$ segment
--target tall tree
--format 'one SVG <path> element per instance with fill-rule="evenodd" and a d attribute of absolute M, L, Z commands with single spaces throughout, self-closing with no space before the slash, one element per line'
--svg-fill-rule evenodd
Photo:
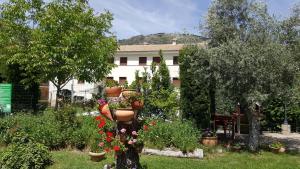
<path fill-rule="evenodd" d="M 40 82 L 43 81 L 50 81 L 57 87 L 57 99 L 61 90 L 72 78 L 76 78 L 90 82 L 95 82 L 101 80 L 112 69 L 113 65 L 109 63 L 109 59 L 113 56 L 117 48 L 117 44 L 116 40 L 109 31 L 111 27 L 112 15 L 108 11 L 97 16 L 87 2 L 79 0 L 57 0 L 41 6 L 39 10 L 33 10 L 33 17 L 28 18 L 24 18 L 26 29 L 30 23 L 30 18 L 34 18 L 35 27 L 27 30 L 32 31 L 29 41 L 29 45 L 26 52 L 21 51 L 14 55 L 7 58 L 8 62 L 16 63 L 20 64 L 25 71 L 32 78 L 27 78 L 28 81 L 33 80 Z M 18 0 L 16 4 L 14 1 L 9 2 L 1 13 L 4 14 L 18 7 L 25 0 Z M 32 4 L 36 1 L 26 1 L 28 5 Z M 18 14 L 13 13 L 12 17 L 18 16 Z M 7 27 L 8 31 L 14 27 Z M 19 7 L 22 9 L 26 7 Z"/>
<path fill-rule="evenodd" d="M 208 76 L 209 64 L 209 56 L 207 50 L 203 49 L 200 49 L 196 46 L 187 46 L 180 51 L 179 59 L 181 84 L 180 89 L 180 100 L 181 104 L 180 104 L 183 115 L 183 117 L 189 119 L 194 120 L 199 128 L 209 128 L 210 122 L 210 114 L 209 107 L 210 103 L 209 96 L 209 85 L 208 81 L 210 80 L 210 76 Z"/>
<path fill-rule="evenodd" d="M 277 21 L 268 14 L 266 5 L 254 1 L 240 0 L 215 0 L 209 11 L 207 22 L 207 33 L 211 39 L 210 46 L 210 63 L 213 67 L 211 70 L 215 72 L 216 76 L 214 76 L 218 87 L 224 89 L 222 94 L 236 103 L 241 103 L 242 108 L 247 114 L 250 126 L 249 129 L 249 146 L 250 150 L 256 151 L 258 147 L 260 125 L 259 120 L 259 116 L 254 108 L 256 103 L 262 104 L 267 98 L 276 96 L 286 90 L 293 80 L 293 67 L 291 64 L 291 56 L 288 49 L 279 43 L 278 25 Z"/>
<path fill-rule="evenodd" d="M 161 89 L 162 88 L 166 90 L 169 90 L 171 88 L 171 84 L 170 79 L 171 81 L 169 70 L 167 66 L 163 55 L 162 50 L 160 50 L 159 53 L 160 58 L 160 62 L 158 72 L 160 76 Z"/>

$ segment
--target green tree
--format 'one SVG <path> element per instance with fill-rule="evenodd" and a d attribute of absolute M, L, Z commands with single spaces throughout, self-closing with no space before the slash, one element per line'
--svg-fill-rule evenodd
<path fill-rule="evenodd" d="M 143 81 L 142 85 L 142 89 L 144 97 L 145 106 L 143 112 L 143 114 L 148 116 L 155 115 L 171 119 L 176 117 L 176 112 L 178 109 L 178 97 L 177 99 L 178 94 L 174 91 L 170 81 L 170 76 L 168 68 L 166 64 L 163 55 L 161 50 L 159 53 L 161 59 L 159 63 L 152 62 L 151 69 L 151 74 L 144 70 L 142 80 Z"/>
<path fill-rule="evenodd" d="M 20 13 L 24 15 L 24 21 L 25 23 L 21 25 L 31 32 L 28 42 L 30 44 L 26 51 L 21 51 L 14 55 L 8 55 L 7 61 L 21 65 L 23 70 L 29 75 L 26 81 L 34 80 L 38 82 L 45 81 L 50 81 L 57 87 L 57 99 L 62 88 L 73 78 L 75 78 L 89 82 L 95 82 L 104 78 L 106 74 L 108 74 L 114 65 L 109 63 L 109 59 L 113 56 L 117 48 L 117 44 L 116 40 L 109 31 L 111 27 L 112 15 L 108 11 L 97 16 L 91 7 L 85 2 L 78 0 L 57 0 L 41 6 L 41 9 L 34 13 L 32 17 L 27 18 L 27 6 L 21 7 L 25 12 Z M 29 5 L 36 1 L 26 1 L 18 0 L 18 3 L 9 2 L 1 13 L 4 14 L 24 3 Z M 28 27 L 31 18 L 34 18 L 34 22 L 37 26 L 30 29 Z M 19 13 L 13 13 L 11 17 L 19 16 Z M 9 30 L 15 29 L 11 26 L 6 28 Z M 7 22 L 11 23 L 9 19 Z M 17 26 L 19 25 L 17 21 Z"/>
<path fill-rule="evenodd" d="M 171 81 L 169 70 L 166 64 L 165 60 L 163 56 L 162 50 L 160 50 L 159 53 L 160 58 L 160 62 L 159 66 L 158 71 L 160 78 L 160 88 L 167 90 L 171 89 L 171 84 L 170 79 Z"/>
<path fill-rule="evenodd" d="M 208 74 L 209 64 L 209 58 L 207 50 L 200 49 L 196 46 L 187 46 L 180 51 L 179 59 L 181 84 L 180 89 L 180 104 L 183 115 L 183 118 L 191 119 L 195 121 L 195 122 L 199 128 L 208 128 L 210 123 L 210 114 L 209 107 L 210 103 L 209 96 L 209 78 Z"/>
<path fill-rule="evenodd" d="M 243 111 L 246 113 L 249 121 L 249 146 L 250 150 L 256 151 L 259 143 L 260 118 L 255 107 L 256 103 L 263 104 L 269 98 L 276 97 L 281 94 L 286 92 L 293 82 L 294 73 L 290 53 L 286 46 L 280 44 L 279 38 L 279 31 L 278 22 L 267 13 L 267 8 L 265 4 L 258 3 L 254 1 L 240 0 L 236 1 L 230 0 L 215 0 L 209 11 L 207 22 L 207 30 L 208 34 L 211 39 L 209 53 L 210 57 L 211 71 L 213 71 L 216 82 L 217 90 L 221 91 L 223 96 L 235 103 L 240 103 Z"/>

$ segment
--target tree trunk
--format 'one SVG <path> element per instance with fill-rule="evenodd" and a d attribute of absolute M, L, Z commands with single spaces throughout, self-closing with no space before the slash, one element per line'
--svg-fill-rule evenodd
<path fill-rule="evenodd" d="M 141 167 L 139 160 L 139 155 L 135 147 L 134 147 L 130 145 L 126 144 L 124 145 L 128 148 L 127 151 L 117 154 L 116 167 L 116 169 L 140 169 Z M 124 124 L 120 122 L 118 123 L 118 127 L 117 127 L 119 131 L 123 128 L 127 129 L 126 130 L 126 134 L 129 135 L 133 132 L 131 131 L 138 131 L 139 125 L 137 120 L 135 119 L 132 124 Z"/>
<path fill-rule="evenodd" d="M 249 125 L 249 141 L 248 146 L 250 151 L 254 151 L 252 152 L 258 151 L 259 143 L 260 129 L 259 112 L 255 111 L 248 111 L 248 115 Z"/>
<path fill-rule="evenodd" d="M 56 98 L 55 103 L 55 110 L 58 110 L 59 105 L 58 104 L 60 103 L 58 103 L 60 95 L 59 92 L 60 94 L 61 88 L 57 86 Z"/>

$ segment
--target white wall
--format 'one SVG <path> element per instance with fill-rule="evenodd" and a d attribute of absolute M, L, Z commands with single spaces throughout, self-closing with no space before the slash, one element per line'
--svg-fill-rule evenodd
<path fill-rule="evenodd" d="M 135 80 L 135 71 L 138 70 L 140 71 L 140 76 L 142 76 L 142 72 L 144 71 L 144 67 L 146 67 L 148 72 L 151 72 L 150 67 L 153 57 L 158 57 L 158 50 L 153 52 L 119 52 L 116 54 L 114 62 L 117 66 L 111 72 L 107 77 L 113 77 L 114 80 L 119 81 L 119 77 L 126 77 L 129 85 Z M 93 98 L 91 93 L 96 92 L 96 84 L 92 83 L 88 83 L 86 82 L 83 84 L 78 83 L 78 80 L 74 79 L 73 81 L 71 80 L 63 89 L 71 90 L 72 82 L 73 84 L 74 92 L 74 96 L 82 96 L 86 99 Z M 170 72 L 171 79 L 174 77 L 179 77 L 179 65 L 173 65 L 173 56 L 179 56 L 179 51 L 167 51 L 162 53 Z M 49 83 L 49 100 L 52 106 L 54 106 L 56 97 L 56 90 L 55 86 L 51 83 Z M 147 65 L 141 66 L 139 64 L 139 57 L 147 57 Z M 127 57 L 127 66 L 121 66 L 120 64 L 120 57 Z"/>
<path fill-rule="evenodd" d="M 108 77 L 113 77 L 114 80 L 119 81 L 119 77 L 126 77 L 129 85 L 130 84 L 135 80 L 135 71 L 138 70 L 140 71 L 140 76 L 142 76 L 142 72 L 144 71 L 144 67 L 146 67 L 149 73 L 150 72 L 151 72 L 150 68 L 152 61 L 153 57 L 158 57 L 158 51 L 156 52 L 134 52 L 128 53 L 130 52 L 119 53 L 115 56 L 115 60 L 114 63 L 119 66 L 115 68 L 114 68 L 110 74 L 109 73 Z M 163 52 L 163 55 L 170 72 L 170 75 L 171 79 L 174 77 L 179 77 L 179 66 L 177 65 L 173 65 L 173 56 L 179 56 L 178 51 L 175 51 L 171 52 Z M 139 57 L 147 57 L 147 65 L 139 65 Z M 121 66 L 120 63 L 120 57 L 127 57 L 127 65 L 125 66 Z"/>

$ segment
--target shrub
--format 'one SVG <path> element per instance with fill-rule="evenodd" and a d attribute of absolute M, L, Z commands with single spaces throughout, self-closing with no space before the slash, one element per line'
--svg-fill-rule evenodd
<path fill-rule="evenodd" d="M 13 136 L 13 144 L 11 144 L 8 148 L 3 151 L 1 156 L 0 159 L 0 168 L 29 168 L 40 169 L 44 168 L 52 163 L 51 156 L 47 148 L 47 147 L 42 144 L 38 143 L 34 143 L 32 140 L 26 133 L 18 132 L 14 138 Z"/>
<path fill-rule="evenodd" d="M 147 124 L 150 124 L 143 127 L 149 127 L 148 131 L 144 129 L 143 133 L 146 146 L 155 147 L 161 149 L 165 147 L 172 147 L 177 148 L 184 152 L 192 151 L 198 146 L 198 142 L 200 135 L 198 129 L 194 127 L 192 123 L 189 121 L 181 121 L 165 122 L 161 120 L 157 121 L 152 121 Z"/>
<path fill-rule="evenodd" d="M 24 114 L 19 114 L 12 116 L 6 117 L 0 120 L 0 143 L 7 145 L 13 143 L 13 138 L 17 136 L 19 132 L 25 133 L 33 140 L 46 146 L 51 149 L 55 149 L 64 148 L 69 145 L 75 147 L 79 149 L 83 149 L 90 145 L 92 135 L 96 133 L 95 128 L 96 130 L 94 117 L 84 116 L 76 116 L 75 111 L 67 109 L 63 109 L 57 112 L 49 109 L 40 115 Z"/>
<path fill-rule="evenodd" d="M 28 134 L 31 138 L 37 142 L 41 143 L 52 149 L 58 148 L 65 147 L 68 140 L 70 134 L 65 134 L 69 131 L 68 127 L 64 129 L 61 127 L 62 122 L 58 121 L 55 117 L 54 112 L 50 110 L 46 110 L 42 115 L 19 114 L 1 119 L 0 122 L 2 124 L 0 130 L 1 142 L 7 145 L 12 143 L 12 138 L 19 132 L 23 132 Z"/>
<path fill-rule="evenodd" d="M 93 137 L 98 134 L 94 118 L 92 117 L 82 117 L 81 116 L 80 121 L 81 126 L 75 130 L 72 134 L 70 138 L 70 145 L 74 147 L 81 150 L 90 145 Z"/>

